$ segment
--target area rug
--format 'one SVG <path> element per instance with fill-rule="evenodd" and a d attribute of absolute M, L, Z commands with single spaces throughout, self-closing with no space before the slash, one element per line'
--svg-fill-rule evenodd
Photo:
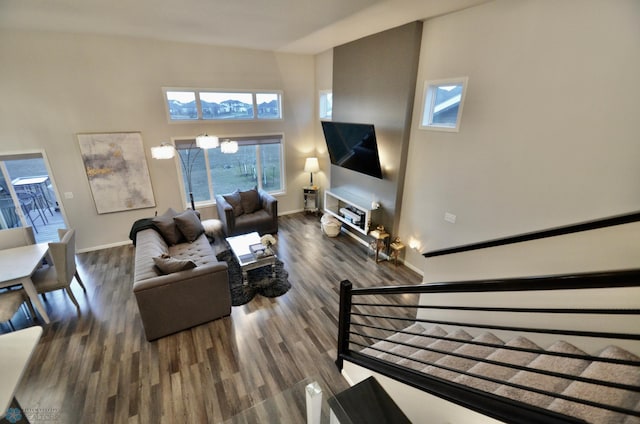
<path fill-rule="evenodd" d="M 280 296 L 286 293 L 292 287 L 288 280 L 288 273 L 284 267 L 284 263 L 277 258 L 275 265 L 276 277 L 272 279 L 272 271 L 270 266 L 268 266 L 248 271 L 248 285 L 243 285 L 241 268 L 236 258 L 230 250 L 226 250 L 216 256 L 219 261 L 225 261 L 228 265 L 229 281 L 232 304 L 234 306 L 239 306 L 247 303 L 251 300 L 258 294 L 267 297 L 272 298 Z"/>

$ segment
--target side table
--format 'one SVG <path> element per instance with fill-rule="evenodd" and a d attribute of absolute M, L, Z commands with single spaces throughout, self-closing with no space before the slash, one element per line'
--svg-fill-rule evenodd
<path fill-rule="evenodd" d="M 401 251 L 405 249 L 405 245 L 398 239 L 391 243 L 390 246 L 390 250 L 389 259 L 390 261 L 393 257 L 394 263 L 397 267 L 397 264 L 398 258 L 401 252 Z"/>
<path fill-rule="evenodd" d="M 307 212 L 311 212 L 315 214 L 319 213 L 318 196 L 319 188 L 316 186 L 309 186 L 307 187 L 303 187 L 304 201 L 304 209 L 305 213 Z"/>
<path fill-rule="evenodd" d="M 374 238 L 371 243 L 371 247 L 375 253 L 375 261 L 376 263 L 380 262 L 379 258 L 379 254 L 381 250 L 386 251 L 387 242 L 389 238 L 389 234 L 383 230 L 385 229 L 379 230 L 377 229 L 370 232 L 369 235 Z"/>

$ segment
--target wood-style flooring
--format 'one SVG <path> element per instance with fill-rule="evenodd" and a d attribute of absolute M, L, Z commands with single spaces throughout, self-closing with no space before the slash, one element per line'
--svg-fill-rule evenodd
<path fill-rule="evenodd" d="M 234 307 L 230 316 L 151 342 L 145 340 L 132 288 L 134 247 L 129 245 L 77 255 L 79 272 L 87 288 L 86 294 L 73 282 L 73 289 L 82 309 L 82 316 L 77 316 L 73 304 L 62 290 L 48 294 L 45 305 L 53 323 L 44 326 L 44 332 L 15 396 L 33 422 L 64 423 L 215 423 L 223 422 L 252 406 L 277 395 L 307 377 L 319 376 L 335 394 L 349 387 L 335 366 L 339 288 L 339 281 L 350 278 L 355 287 L 382 285 L 419 284 L 421 277 L 406 267 L 387 262 L 376 264 L 366 248 L 345 234 L 332 239 L 321 234 L 319 217 L 300 213 L 280 217 L 278 239 L 275 249 L 288 271 L 292 289 L 283 296 L 271 299 L 258 296 L 246 305 Z M 17 329 L 33 325 L 20 311 L 12 321 Z M 415 304 L 417 299 L 406 295 L 395 302 Z M 255 422 L 279 422 L 280 418 L 262 417 Z"/>

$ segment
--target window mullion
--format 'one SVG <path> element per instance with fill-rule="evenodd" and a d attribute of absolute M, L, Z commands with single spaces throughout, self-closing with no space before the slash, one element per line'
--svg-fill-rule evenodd
<path fill-rule="evenodd" d="M 263 187 L 262 158 L 260 154 L 260 144 L 256 144 L 255 146 L 256 150 L 256 165 L 257 181 L 257 185 L 260 189 Z"/>
<path fill-rule="evenodd" d="M 209 195 L 209 200 L 212 201 L 214 200 L 213 184 L 211 166 L 209 159 L 209 153 L 207 148 L 204 152 L 205 156 L 205 166 L 207 174 L 207 180 Z"/>

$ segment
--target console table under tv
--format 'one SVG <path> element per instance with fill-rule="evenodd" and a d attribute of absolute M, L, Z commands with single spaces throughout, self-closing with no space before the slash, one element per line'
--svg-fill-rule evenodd
<path fill-rule="evenodd" d="M 371 210 L 372 200 L 350 192 L 347 189 L 340 187 L 325 190 L 324 195 L 324 211 L 333 216 L 347 226 L 365 235 L 369 233 L 372 222 L 373 215 L 379 210 L 379 207 Z"/>

